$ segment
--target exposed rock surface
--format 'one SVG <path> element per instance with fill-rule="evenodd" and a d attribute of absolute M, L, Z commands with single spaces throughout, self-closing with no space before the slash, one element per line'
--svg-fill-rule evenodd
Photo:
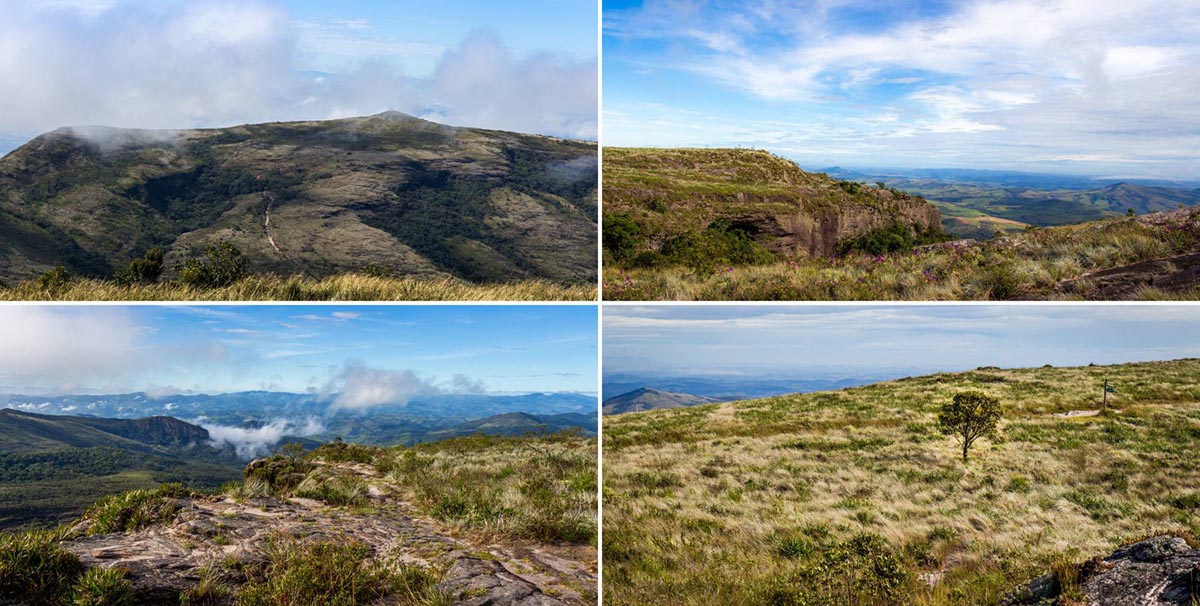
<path fill-rule="evenodd" d="M 280 538 L 305 541 L 358 541 L 372 548 L 375 560 L 416 563 L 445 571 L 440 587 L 456 599 L 454 603 L 475 606 L 561 606 L 586 603 L 596 595 L 596 548 L 531 544 L 491 545 L 453 536 L 434 521 L 420 516 L 396 495 L 396 488 L 369 467 L 339 463 L 339 471 L 356 473 L 368 483 L 369 502 L 365 507 L 340 508 L 307 499 L 197 497 L 177 499 L 178 513 L 172 523 L 151 526 L 134 532 L 89 536 L 65 542 L 64 547 L 77 554 L 88 567 L 118 567 L 127 569 L 140 605 L 178 605 L 180 594 L 199 583 L 202 569 L 234 560 L 244 564 L 263 561 L 269 542 Z"/>
<path fill-rule="evenodd" d="M 1190 606 L 1194 604 L 1193 597 L 1200 592 L 1200 549 L 1191 548 L 1181 537 L 1158 536 L 1120 548 L 1107 558 L 1095 558 L 1081 565 L 1079 580 L 1081 601 L 1064 602 L 1059 595 L 1061 588 L 1051 575 L 1040 577 L 1004 602 L 1010 606 L 1055 605 L 1067 603 L 1084 606 Z"/>

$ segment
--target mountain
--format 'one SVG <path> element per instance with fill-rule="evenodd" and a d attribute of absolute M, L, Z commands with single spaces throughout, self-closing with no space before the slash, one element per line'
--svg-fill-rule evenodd
<path fill-rule="evenodd" d="M 119 394 L 42 396 L 15 394 L 0 397 L 0 405 L 35 413 L 62 415 L 79 414 L 96 417 L 131 418 L 160 415 L 189 419 L 203 418 L 205 423 L 225 425 L 244 425 L 248 419 L 268 421 L 278 418 L 324 417 L 331 414 L 331 405 L 337 394 L 316 395 L 307 393 L 247 391 L 221 394 L 148 394 L 141 392 Z M 402 405 L 381 405 L 371 410 L 372 415 L 388 415 L 411 420 L 431 421 L 444 420 L 451 422 L 513 412 L 547 415 L 567 413 L 594 413 L 597 396 L 572 392 L 534 393 L 499 395 L 489 394 L 449 394 L 417 396 Z M 333 416 L 343 415 L 351 421 L 364 416 L 353 411 L 334 411 Z"/>
<path fill-rule="evenodd" d="M 651 410 L 694 406 L 720 401 L 712 398 L 687 394 L 669 392 L 651 388 L 640 388 L 608 399 L 603 402 L 603 414 L 610 415 Z"/>
<path fill-rule="evenodd" d="M 737 400 L 785 394 L 829 390 L 868 384 L 889 377 L 906 376 L 914 370 L 891 368 L 870 371 L 866 373 L 843 370 L 807 370 L 804 377 L 782 378 L 771 376 L 724 376 L 716 377 L 694 376 L 664 376 L 622 373 L 615 373 L 604 376 L 602 393 L 618 395 L 606 397 L 606 402 L 641 388 L 651 388 L 655 390 L 702 396 L 714 401 Z"/>
<path fill-rule="evenodd" d="M 579 429 L 582 435 L 595 436 L 597 432 L 597 424 L 595 415 L 572 413 L 553 415 L 536 415 L 520 412 L 514 412 L 463 422 L 450 429 L 431 432 L 429 439 L 434 440 L 457 436 L 480 434 L 510 436 L 551 433 L 574 429 Z"/>
<path fill-rule="evenodd" d="M 763 151 L 746 149 L 687 149 L 605 148 L 604 167 L 605 249 L 614 261 L 642 266 L 715 257 L 735 265 L 738 260 L 763 256 L 745 250 L 744 237 L 773 254 L 831 257 L 844 242 L 895 227 L 917 234 L 940 230 L 941 218 L 936 208 L 920 197 L 895 190 L 863 186 L 856 182 L 835 180 L 824 174 L 803 172 L 795 163 Z"/>
<path fill-rule="evenodd" d="M 383 271 L 397 276 L 448 277 L 484 282 L 537 278 L 574 283 L 595 281 L 597 153 L 596 144 L 532 135 L 440 125 L 392 111 L 373 116 L 338 120 L 248 125 L 218 129 L 155 131 L 86 127 L 64 128 L 37 137 L 0 160 L 0 281 L 27 279 L 59 263 L 75 274 L 109 278 L 154 246 L 165 249 L 167 271 L 221 241 L 231 242 L 248 257 L 251 272 L 322 277 L 344 272 Z"/>
<path fill-rule="evenodd" d="M 138 419 L 113 419 L 67 416 L 53 416 L 28 413 L 7 408 L 0 410 L 0 452 L 11 453 L 45 452 L 73 448 L 110 447 L 146 453 L 217 458 L 228 454 L 208 446 L 209 432 L 201 427 L 169 417 L 154 417 Z"/>
<path fill-rule="evenodd" d="M 1023 230 L 1027 225 L 1050 226 L 1074 224 L 1122 215 L 1132 209 L 1136 215 L 1174 210 L 1180 207 L 1200 205 L 1200 194 L 1184 184 L 1153 180 L 1108 182 L 1092 178 L 993 171 L 955 170 L 892 170 L 862 171 L 834 168 L 828 169 L 830 176 L 865 183 L 881 182 L 890 187 L 925 197 L 938 207 L 942 214 L 942 225 L 947 232 L 963 238 L 989 238 L 998 231 L 1011 232 Z"/>
<path fill-rule="evenodd" d="M 103 495 L 116 491 L 150 487 L 162 482 L 180 482 L 191 486 L 212 488 L 237 477 L 241 464 L 231 447 L 218 448 L 209 443 L 209 432 L 201 427 L 168 417 L 133 419 L 113 419 L 32 414 L 11 409 L 0 409 L 0 526 L 58 522 L 79 514 L 86 505 Z"/>

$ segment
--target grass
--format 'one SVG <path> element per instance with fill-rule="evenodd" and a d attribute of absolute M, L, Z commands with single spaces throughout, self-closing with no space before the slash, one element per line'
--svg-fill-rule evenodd
<path fill-rule="evenodd" d="M 139 489 L 116 495 L 110 495 L 98 501 L 87 510 L 82 519 L 87 525 L 87 534 L 92 535 L 134 531 L 153 524 L 167 522 L 173 519 L 178 511 L 176 500 L 193 494 L 179 484 L 165 484 L 153 489 Z"/>
<path fill-rule="evenodd" d="M 596 544 L 596 444 L 594 440 L 565 435 L 536 438 L 507 438 L 480 436 L 453 439 L 386 451 L 376 463 L 413 501 L 414 505 L 430 516 L 468 531 L 489 536 L 582 544 Z"/>
<path fill-rule="evenodd" d="M 70 602 L 71 606 L 133 606 L 136 602 L 130 582 L 126 579 L 126 571 L 118 569 L 111 569 L 91 568 L 86 571 L 76 583 Z"/>
<path fill-rule="evenodd" d="M 237 590 L 235 603 L 239 606 L 290 606 L 302 604 L 324 604 L 342 606 L 377 604 L 388 598 L 387 603 L 416 606 L 430 606 L 448 604 L 450 600 L 436 588 L 441 576 L 426 568 L 404 563 L 382 563 L 372 559 L 372 550 L 364 544 L 353 541 L 335 542 L 301 542 L 277 540 L 268 548 L 267 561 L 260 574 Z"/>
<path fill-rule="evenodd" d="M 313 498 L 335 506 L 359 506 L 367 503 L 368 487 L 363 478 L 335 470 L 327 464 L 357 464 L 372 467 L 382 475 L 389 489 L 394 489 L 418 511 L 461 530 L 490 538 L 513 538 L 576 544 L 596 544 L 596 441 L 566 433 L 538 437 L 501 437 L 481 435 L 449 439 L 407 447 L 380 447 L 334 442 L 320 447 L 301 457 L 278 455 L 255 462 L 247 468 L 245 481 L 225 487 L 225 494 L 237 498 L 273 495 Z"/>
<path fill-rule="evenodd" d="M 34 606 L 55 606 L 66 602 L 76 582 L 84 572 L 84 567 L 77 556 L 60 546 L 60 542 L 66 538 L 66 530 L 61 529 L 52 531 L 34 531 L 16 534 L 0 534 L 0 598 L 16 599 Z"/>
<path fill-rule="evenodd" d="M 853 604 L 937 606 L 992 604 L 1033 577 L 1053 571 L 1070 593 L 1073 565 L 1125 543 L 1159 533 L 1190 536 L 1200 529 L 1200 481 L 1194 473 L 1200 459 L 1200 360 L 1068 368 L 996 369 L 930 375 L 845 390 L 605 417 L 604 524 L 605 603 L 610 606 L 641 604 Z M 978 441 L 964 466 L 954 440 L 936 432 L 936 411 L 955 394 L 974 389 L 999 398 L 1005 411 L 998 435 Z M 1105 378 L 1118 387 L 1112 410 L 1095 416 L 1065 418 L 1058 413 L 1098 408 Z"/>
<path fill-rule="evenodd" d="M 125 285 L 113 281 L 75 278 L 60 284 L 39 285 L 36 281 L 25 282 L 10 288 L 0 288 L 0 300 L 65 301 L 332 301 L 585 301 L 596 299 L 596 287 L 592 284 L 564 284 L 543 280 L 527 280 L 504 283 L 476 284 L 454 279 L 436 279 L 392 278 L 347 274 L 318 280 L 296 276 L 286 278 L 268 275 L 253 276 L 242 279 L 231 285 L 218 288 L 197 288 L 173 282 Z"/>
<path fill-rule="evenodd" d="M 1167 224 L 1124 218 L 1072 226 L 1032 229 L 1021 234 L 973 244 L 948 243 L 890 255 L 851 255 L 833 258 L 798 257 L 766 265 L 721 267 L 709 273 L 677 266 L 643 269 L 606 266 L 602 290 L 606 300 L 936 300 L 1087 299 L 1102 296 L 1086 278 L 1089 273 L 1200 249 L 1200 213 L 1192 211 Z M 1200 292 L 1166 292 L 1146 287 L 1132 296 L 1138 299 L 1196 299 Z M 1063 282 L 1082 278 L 1067 289 Z"/>

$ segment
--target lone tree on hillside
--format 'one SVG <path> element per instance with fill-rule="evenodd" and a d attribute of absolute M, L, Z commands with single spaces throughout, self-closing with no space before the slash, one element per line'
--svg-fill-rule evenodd
<path fill-rule="evenodd" d="M 978 391 L 970 391 L 956 394 L 951 402 L 942 406 L 938 419 L 940 432 L 954 437 L 961 443 L 963 463 L 967 463 L 969 449 L 978 438 L 993 433 L 1001 416 L 1000 403 L 998 399 Z"/>

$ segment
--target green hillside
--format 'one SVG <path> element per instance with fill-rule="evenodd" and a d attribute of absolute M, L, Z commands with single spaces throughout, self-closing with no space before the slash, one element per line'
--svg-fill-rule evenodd
<path fill-rule="evenodd" d="M 191 486 L 212 488 L 237 477 L 241 464 L 231 452 L 207 446 L 208 432 L 202 428 L 168 417 L 130 420 L 38 415 L 0 408 L 0 527 L 53 524 L 77 515 L 90 503 L 104 495 L 171 482 L 180 482 Z"/>
<path fill-rule="evenodd" d="M 1191 537 L 1200 526 L 1200 392 L 1200 359 L 1069 368 L 982 369 L 904 379 L 851 389 L 605 417 L 604 549 L 606 604 L 758 604 L 989 605 L 1030 579 L 1052 571 L 1067 582 L 1078 576 L 1081 562 L 1141 537 L 1162 533 Z M 975 390 L 998 398 L 1004 411 L 997 435 L 979 440 L 965 465 L 956 442 L 937 430 L 937 411 L 957 393 Z M 1104 380 L 1116 386 L 1107 410 L 1100 410 Z"/>
<path fill-rule="evenodd" d="M 229 241 L 248 257 L 251 273 L 318 278 L 363 271 L 400 277 L 455 278 L 479 283 L 542 279 L 565 283 L 587 282 L 595 276 L 596 145 L 533 135 L 444 126 L 390 111 L 376 116 L 320 122 L 275 123 L 190 131 L 137 131 L 94 127 L 62 129 L 40 136 L 0 160 L 0 279 L 11 285 L 60 264 L 75 275 L 110 278 L 155 246 L 166 250 L 167 276 L 186 260 L 201 256 L 208 246 Z"/>

